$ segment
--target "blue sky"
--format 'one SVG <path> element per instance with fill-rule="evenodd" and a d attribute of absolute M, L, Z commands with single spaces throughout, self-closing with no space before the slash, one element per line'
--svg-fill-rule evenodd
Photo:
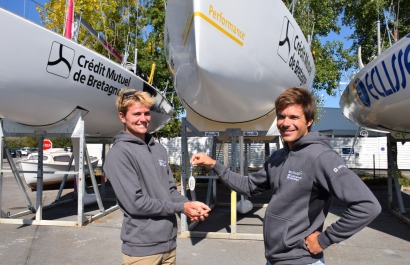
<path fill-rule="evenodd" d="M 349 69 L 346 73 L 342 73 L 342 76 L 339 84 L 340 92 L 336 90 L 336 95 L 332 97 L 324 93 L 320 95 L 324 97 L 325 103 L 324 107 L 334 107 L 339 108 L 339 105 L 340 93 L 343 93 L 344 90 L 347 85 L 350 81 L 351 70 L 350 72 Z M 342 41 L 345 48 L 351 47 L 353 42 L 351 40 L 347 40 L 347 36 L 351 35 L 353 33 L 353 29 L 347 27 L 341 26 L 341 20 L 340 18 L 338 23 L 339 23 L 341 27 L 341 31 L 340 34 L 335 34 L 337 33 L 332 32 L 325 38 L 321 38 L 321 42 L 324 43 L 328 40 L 329 41 L 337 40 Z"/>
<path fill-rule="evenodd" d="M 19 15 L 24 16 L 37 23 L 40 23 L 40 19 L 39 14 L 35 9 L 36 3 L 41 4 L 39 5 L 44 5 L 45 2 L 48 2 L 48 0 L 16 0 L 0 0 L 0 7 L 2 7 Z"/>
<path fill-rule="evenodd" d="M 339 108 L 339 95 L 335 96 L 331 96 L 326 94 L 327 95 L 323 95 L 325 99 L 324 107 Z M 342 90 L 343 91 L 344 87 Z"/>
<path fill-rule="evenodd" d="M 40 23 L 40 18 L 38 13 L 35 8 L 36 4 L 44 5 L 45 2 L 48 2 L 48 0 L 0 0 L 0 7 L 3 7 L 19 15 L 24 16 L 37 23 Z M 347 41 L 345 37 L 351 33 L 352 29 L 347 28 L 343 27 L 340 35 L 338 34 L 332 33 L 327 37 L 320 40 L 324 42 L 327 40 L 335 40 L 335 39 L 343 41 L 345 47 L 351 47 L 351 41 Z M 325 101 L 325 107 L 332 107 L 339 108 L 339 93 L 338 91 L 334 97 L 330 96 L 323 92 L 320 96 L 324 97 Z M 345 80 L 342 76 L 340 87 L 342 93 L 346 85 L 345 83 L 349 82 L 349 80 Z"/>

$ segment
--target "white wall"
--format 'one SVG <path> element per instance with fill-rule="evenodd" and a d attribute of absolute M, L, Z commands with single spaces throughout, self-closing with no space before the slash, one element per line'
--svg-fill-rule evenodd
<path fill-rule="evenodd" d="M 373 169 L 387 169 L 387 137 L 358 137 L 355 144 L 354 149 L 356 155 L 351 155 L 349 161 L 347 161 L 348 155 L 342 155 L 345 159 L 348 166 L 352 168 Z M 399 169 L 410 169 L 410 143 L 398 143 L 397 145 L 398 153 L 397 157 Z M 335 137 L 330 140 L 336 151 L 340 150 L 340 147 L 345 146 L 351 147 L 353 143 L 353 138 L 347 138 Z"/>

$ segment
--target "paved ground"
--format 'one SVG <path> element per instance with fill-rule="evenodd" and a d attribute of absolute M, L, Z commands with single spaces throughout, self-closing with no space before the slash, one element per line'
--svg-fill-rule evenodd
<path fill-rule="evenodd" d="M 121 264 L 120 243 L 119 236 L 122 218 L 121 212 L 118 210 L 81 228 L 70 227 L 0 224 L 0 264 L 95 264 L 104 265 Z M 410 226 L 402 222 L 386 209 L 387 195 L 384 190 L 374 190 L 384 209 L 380 216 L 366 228 L 351 238 L 339 244 L 332 246 L 325 251 L 326 264 L 353 264 L 357 265 L 378 264 L 410 264 Z M 263 242 L 255 240 L 242 240 L 187 238 L 178 237 L 177 265 L 238 264 L 236 265 L 265 264 Z M 13 177 L 11 174 L 5 174 L 3 178 L 2 214 L 14 214 L 26 209 L 26 205 Z M 209 219 L 195 228 L 196 231 L 221 232 L 230 232 L 230 216 L 228 207 L 221 206 L 214 209 Z M 245 215 L 238 214 L 237 233 L 261 233 L 264 208 L 254 208 L 251 212 Z M 51 219 L 76 220 L 76 207 L 73 203 L 44 211 L 44 219 Z M 344 207 L 336 201 L 327 219 L 326 224 L 333 222 L 339 217 Z M 44 191 L 43 198 L 46 205 L 54 201 L 56 191 Z M 410 208 L 410 195 L 403 193 L 406 208 Z M 86 207 L 87 214 L 92 214 L 96 212 L 96 206 Z M 27 191 L 34 204 L 36 192 Z M 226 198 L 226 189 L 218 190 L 222 198 Z M 64 196 L 68 197 L 72 195 L 72 190 L 67 190 Z M 113 201 L 107 200 L 105 204 L 107 208 L 112 205 Z M 259 202 L 264 200 L 263 196 L 254 201 Z M 23 218 L 33 218 L 29 215 Z M 111 196 L 108 191 L 107 197 Z"/>

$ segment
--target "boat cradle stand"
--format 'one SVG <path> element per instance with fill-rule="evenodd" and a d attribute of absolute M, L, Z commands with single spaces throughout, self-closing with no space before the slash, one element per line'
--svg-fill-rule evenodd
<path fill-rule="evenodd" d="M 276 134 L 269 136 L 268 132 L 264 131 L 243 132 L 241 129 L 227 129 L 224 131 L 215 131 L 209 132 L 200 131 L 191 124 L 186 118 L 182 118 L 181 147 L 181 166 L 182 170 L 181 177 L 181 195 L 186 196 L 189 189 L 190 195 L 192 200 L 196 200 L 196 195 L 195 188 L 189 188 L 187 191 L 187 182 L 190 177 L 190 155 L 188 149 L 188 137 L 213 137 L 211 155 L 212 158 L 217 160 L 217 155 L 216 151 L 217 143 L 230 142 L 231 146 L 231 152 L 230 169 L 236 172 L 238 163 L 237 158 L 239 142 L 239 163 L 240 173 L 244 175 L 244 166 L 246 158 L 246 148 L 244 148 L 244 137 L 253 138 L 258 141 L 271 142 L 275 142 L 279 147 L 280 141 Z M 241 211 L 241 206 L 245 205 L 246 198 L 242 195 L 238 206 L 237 201 L 237 193 L 231 190 L 230 203 L 217 202 L 217 196 L 216 181 L 218 177 L 214 175 L 207 176 L 192 176 L 196 179 L 208 179 L 206 200 L 205 202 L 212 210 L 217 206 L 230 206 L 230 233 L 220 232 L 210 232 L 198 231 L 192 230 L 197 226 L 198 222 L 193 222 L 188 224 L 186 215 L 181 214 L 181 237 L 195 237 L 200 238 L 254 240 L 263 240 L 263 234 L 251 233 L 237 233 L 237 211 L 245 214 L 248 210 Z M 253 204 L 254 207 L 266 208 L 268 204 Z"/>
<path fill-rule="evenodd" d="M 87 150 L 85 138 L 83 116 L 87 112 L 81 109 L 77 109 L 62 121 L 51 125 L 40 127 L 27 126 L 5 119 L 0 120 L 0 158 L 5 150 L 7 160 L 10 166 L 10 170 L 4 169 L 2 159 L 0 165 L 0 224 L 46 225 L 65 226 L 75 226 L 80 227 L 108 214 L 118 209 L 118 204 L 104 210 L 103 204 Z M 19 173 L 25 173 L 17 169 L 10 155 L 4 145 L 3 138 L 7 136 L 17 137 L 34 136 L 38 137 L 38 148 L 39 155 L 37 177 L 36 206 L 34 207 L 24 187 L 23 182 Z M 43 141 L 46 136 L 51 137 L 63 137 L 72 138 L 73 150 L 73 155 L 75 162 L 75 171 L 43 172 L 42 165 Z M 73 199 L 59 202 L 59 200 L 64 183 L 63 181 L 55 201 L 49 205 L 43 206 L 43 175 L 48 173 L 59 174 L 63 175 L 72 174 L 76 176 L 77 191 Z M 27 205 L 28 210 L 11 215 L 7 215 L 2 211 L 3 191 L 3 173 L 13 173 L 20 190 L 24 197 Z M 43 210 L 62 205 L 72 201 L 77 199 L 77 216 L 76 221 L 60 220 L 43 220 Z M 84 210 L 84 199 L 86 195 L 85 186 L 85 176 L 84 169 L 85 165 L 88 165 L 95 196 L 100 211 L 94 215 L 86 217 Z M 18 218 L 35 212 L 35 219 L 24 219 Z"/>
<path fill-rule="evenodd" d="M 398 179 L 400 172 L 398 168 L 397 159 L 397 151 L 398 153 L 397 144 L 398 141 L 404 142 L 408 142 L 410 135 L 406 134 L 398 133 L 391 133 L 387 135 L 387 147 L 388 155 L 387 153 L 388 165 L 388 181 L 387 185 L 388 197 L 388 208 L 390 212 L 410 226 L 409 209 L 404 207 L 404 205 L 401 188 Z M 393 197 L 393 190 L 395 191 L 396 196 L 397 206 L 394 202 Z"/>

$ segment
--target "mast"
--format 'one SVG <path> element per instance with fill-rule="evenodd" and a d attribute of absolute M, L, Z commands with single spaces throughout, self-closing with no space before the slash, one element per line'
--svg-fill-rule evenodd
<path fill-rule="evenodd" d="M 87 22 L 83 19 L 81 19 L 81 17 L 78 13 L 74 13 L 74 15 L 75 19 L 79 21 L 80 25 L 84 27 L 87 31 L 90 34 L 107 49 L 108 52 L 121 62 L 123 61 L 123 57 L 122 56 L 119 52 L 115 50 L 115 48 L 110 45 L 106 40 L 105 37 L 100 34 Z"/>
<path fill-rule="evenodd" d="M 69 38 L 67 39 L 72 39 L 72 28 L 74 9 L 74 0 L 68 0 L 68 5 L 66 13 L 65 33 L 65 37 Z"/>

